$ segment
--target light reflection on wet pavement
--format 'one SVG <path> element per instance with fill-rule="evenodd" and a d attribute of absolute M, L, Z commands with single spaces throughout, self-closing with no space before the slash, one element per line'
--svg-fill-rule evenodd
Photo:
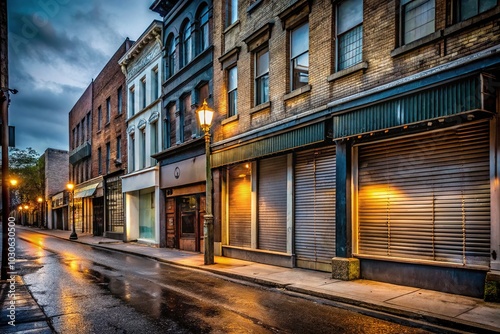
<path fill-rule="evenodd" d="M 207 273 L 165 264 L 146 258 L 100 249 L 27 231 L 21 231 L 22 236 L 32 242 L 19 241 L 18 257 L 29 260 L 20 263 L 25 280 L 37 301 L 52 320 L 55 329 L 61 333 L 335 333 L 425 333 L 425 331 L 395 324 L 324 304 L 319 300 L 306 300 L 281 293 L 277 290 L 265 288 L 251 284 L 241 284 Z"/>

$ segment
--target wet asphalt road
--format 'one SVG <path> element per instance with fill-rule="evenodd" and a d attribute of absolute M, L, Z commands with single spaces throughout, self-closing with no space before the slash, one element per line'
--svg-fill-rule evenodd
<path fill-rule="evenodd" d="M 426 331 L 374 318 L 330 305 L 328 301 L 317 299 L 306 299 L 287 294 L 277 289 L 271 289 L 248 283 L 231 280 L 212 274 L 162 263 L 146 258 L 101 249 L 20 229 L 18 233 L 23 240 L 18 241 L 17 257 L 19 261 L 18 268 L 33 295 L 50 319 L 56 332 L 61 333 L 399 333 L 426 333 Z"/>

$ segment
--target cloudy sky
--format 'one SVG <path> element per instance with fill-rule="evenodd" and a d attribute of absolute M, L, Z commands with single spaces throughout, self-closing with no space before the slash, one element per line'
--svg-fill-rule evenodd
<path fill-rule="evenodd" d="M 41 154 L 48 148 L 68 150 L 68 113 L 87 87 L 127 37 L 136 40 L 155 18 L 161 20 L 159 15 L 148 9 L 154 0 L 89 0 L 85 1 L 69 0 L 9 0 L 8 5 L 9 45 L 9 85 L 20 92 L 16 95 L 11 95 L 11 102 L 9 112 L 9 124 L 16 126 L 16 147 L 22 149 L 32 147 Z"/>

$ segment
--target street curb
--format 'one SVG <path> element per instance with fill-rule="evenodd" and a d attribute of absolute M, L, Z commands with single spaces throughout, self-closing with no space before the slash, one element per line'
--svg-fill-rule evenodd
<path fill-rule="evenodd" d="M 108 247 L 104 244 L 96 244 L 88 243 L 77 240 L 72 240 L 40 231 L 34 231 L 46 235 L 68 241 L 101 249 L 116 251 L 122 253 L 151 259 L 160 262 L 192 269 L 205 271 L 210 273 L 256 284 L 272 288 L 276 288 L 281 290 L 285 293 L 289 292 L 302 295 L 320 298 L 336 303 L 344 304 L 336 306 L 344 308 L 355 307 L 357 312 L 405 325 L 429 330 L 440 333 L 466 333 L 466 332 L 477 333 L 500 333 L 495 327 L 463 320 L 405 308 L 400 306 L 394 308 L 374 303 L 365 302 L 350 298 L 306 289 L 288 284 L 274 282 L 260 278 L 226 272 L 215 269 L 182 263 L 164 259 L 151 255 L 139 253 L 133 251 Z M 28 242 L 30 241 L 20 237 L 18 237 Z M 368 312 L 369 309 L 374 312 Z M 456 330 L 451 332 L 450 329 Z"/>

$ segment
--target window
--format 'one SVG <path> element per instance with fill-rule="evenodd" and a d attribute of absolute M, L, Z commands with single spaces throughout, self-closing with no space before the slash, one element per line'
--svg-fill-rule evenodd
<path fill-rule="evenodd" d="M 135 138 L 134 134 L 130 134 L 129 139 L 129 172 L 131 172 L 135 170 Z"/>
<path fill-rule="evenodd" d="M 110 97 L 108 97 L 106 101 L 106 124 L 110 122 L 111 112 L 111 106 Z"/>
<path fill-rule="evenodd" d="M 291 31 L 291 90 L 294 90 L 308 84 L 309 62 L 309 24 L 306 23 Z"/>
<path fill-rule="evenodd" d="M 113 232 L 124 233 L 124 214 L 123 201 L 122 184 L 121 180 L 119 176 L 117 176 L 106 179 L 106 192 L 107 220 L 107 231 Z"/>
<path fill-rule="evenodd" d="M 256 53 L 255 58 L 255 104 L 258 105 L 269 101 L 269 52 L 268 48 L 266 48 Z"/>
<path fill-rule="evenodd" d="M 172 34 L 171 34 L 168 39 L 167 44 L 167 52 L 168 50 L 167 59 L 167 68 L 166 75 L 167 73 L 167 78 L 171 77 L 175 72 L 175 40 Z"/>
<path fill-rule="evenodd" d="M 227 14 L 227 27 L 235 23 L 238 19 L 238 0 L 228 0 L 227 7 L 228 7 L 226 12 Z"/>
<path fill-rule="evenodd" d="M 77 148 L 80 144 L 80 124 L 78 124 L 76 128 L 76 146 Z"/>
<path fill-rule="evenodd" d="M 435 0 L 401 0 L 402 33 L 402 44 L 407 44 L 433 33 L 435 30 Z"/>
<path fill-rule="evenodd" d="M 116 158 L 117 162 L 121 162 L 122 153 L 121 150 L 121 136 L 118 136 L 116 140 Z"/>
<path fill-rule="evenodd" d="M 498 0 L 458 0 L 457 5 L 457 21 L 463 21 L 486 11 L 493 8 L 498 4 Z"/>
<path fill-rule="evenodd" d="M 177 124 L 179 121 L 176 116 L 177 108 L 176 103 L 170 103 L 167 111 L 168 115 L 166 119 L 167 124 L 166 125 L 168 130 L 165 134 L 167 143 L 166 142 L 167 147 L 171 147 L 179 140 L 180 143 L 180 139 L 177 139 Z"/>
<path fill-rule="evenodd" d="M 91 138 L 91 112 L 88 112 L 87 115 L 87 128 L 86 126 L 87 132 L 87 140 L 90 140 Z"/>
<path fill-rule="evenodd" d="M 83 144 L 86 140 L 85 135 L 86 137 L 85 124 L 85 119 L 86 118 L 82 119 L 81 124 L 81 140 Z"/>
<path fill-rule="evenodd" d="M 337 71 L 343 70 L 359 63 L 362 61 L 363 33 L 363 4 L 362 0 L 348 0 L 340 3 L 337 8 Z"/>
<path fill-rule="evenodd" d="M 140 157 L 139 168 L 141 169 L 146 167 L 146 129 L 142 129 L 140 132 L 141 135 L 140 140 L 140 147 L 139 151 Z"/>
<path fill-rule="evenodd" d="M 159 82 L 158 71 L 158 67 L 156 67 L 156 68 L 152 70 L 152 76 L 151 80 L 152 80 L 151 84 L 152 96 L 152 101 L 154 101 L 158 99 L 159 97 Z"/>
<path fill-rule="evenodd" d="M 146 77 L 145 77 L 141 79 L 141 88 L 140 92 L 141 96 L 141 109 L 144 109 L 146 106 Z"/>
<path fill-rule="evenodd" d="M 117 114 L 121 114 L 122 112 L 122 87 L 120 86 L 117 91 Z"/>
<path fill-rule="evenodd" d="M 227 80 L 228 102 L 228 115 L 229 117 L 233 116 L 237 114 L 237 68 L 236 66 L 231 68 L 227 71 L 227 76 L 228 76 Z"/>
<path fill-rule="evenodd" d="M 151 150 L 150 155 L 154 154 L 158 152 L 158 122 L 156 121 L 150 124 L 150 142 Z M 155 159 L 151 157 L 151 165 L 155 165 Z"/>
<path fill-rule="evenodd" d="M 106 169 L 106 174 L 110 172 L 110 161 L 111 155 L 110 146 L 110 142 L 106 143 L 106 164 L 105 171 Z"/>
<path fill-rule="evenodd" d="M 130 111 L 129 113 L 129 117 L 135 115 L 135 87 L 131 87 L 129 91 L 129 107 L 128 107 Z"/>
<path fill-rule="evenodd" d="M 198 21 L 200 26 L 199 27 L 199 52 L 201 52 L 208 48 L 209 44 L 209 13 L 208 8 L 205 4 L 200 11 L 200 15 Z"/>
<path fill-rule="evenodd" d="M 76 128 L 73 128 L 72 133 L 73 142 L 72 143 L 72 148 L 74 149 L 78 146 L 77 143 L 76 132 Z"/>
<path fill-rule="evenodd" d="M 102 110 L 100 105 L 98 108 L 98 118 L 97 122 L 98 120 L 97 129 L 98 131 L 101 130 L 102 116 Z"/>
<path fill-rule="evenodd" d="M 192 121 L 197 122 L 197 120 L 193 118 L 193 113 L 191 113 L 191 95 L 187 93 L 182 99 L 182 110 L 179 116 L 180 127 L 180 136 L 179 138 L 180 142 L 184 142 L 190 138 L 193 132 L 190 124 Z"/>
<path fill-rule="evenodd" d="M 183 44 L 183 54 L 182 52 L 183 58 L 183 66 L 185 66 L 191 61 L 192 57 L 192 44 L 191 27 L 189 22 L 190 21 L 186 22 L 184 26 L 182 38 Z"/>
<path fill-rule="evenodd" d="M 102 160 L 101 149 L 99 146 L 97 154 L 98 155 L 97 159 L 98 157 L 98 174 L 101 175 L 102 173 Z"/>

